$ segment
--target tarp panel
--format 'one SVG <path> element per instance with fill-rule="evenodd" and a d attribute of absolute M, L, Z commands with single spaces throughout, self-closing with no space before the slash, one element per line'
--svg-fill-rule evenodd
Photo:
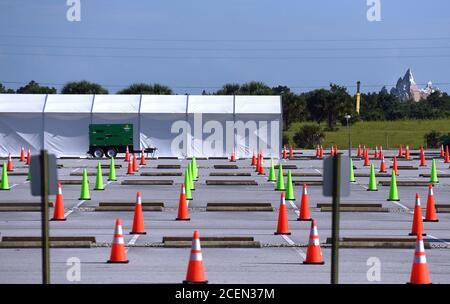
<path fill-rule="evenodd" d="M 235 98 L 235 114 L 253 113 L 256 114 L 282 114 L 281 103 L 281 96 L 240 96 L 236 95 Z"/>
<path fill-rule="evenodd" d="M 43 111 L 45 100 L 47 95 L 43 94 L 0 94 L 0 113 L 42 113 Z"/>
<path fill-rule="evenodd" d="M 91 113 L 92 106 L 94 95 L 67 95 L 48 95 L 44 111 L 46 113 Z"/>
<path fill-rule="evenodd" d="M 187 101 L 187 95 L 142 95 L 140 113 L 186 113 Z"/>
<path fill-rule="evenodd" d="M 139 111 L 140 95 L 95 95 L 94 100 L 94 104 L 92 109 L 92 113 L 138 113 Z"/>
<path fill-rule="evenodd" d="M 221 113 L 228 114 L 233 113 L 233 96 L 214 96 L 206 95 L 194 96 L 190 95 L 188 101 L 188 113 L 215 113 L 219 114 Z"/>
<path fill-rule="evenodd" d="M 17 113 L 0 113 L 0 156 L 4 157 L 11 153 L 11 155 L 16 156 L 20 155 L 20 150 L 23 146 L 26 150 L 30 148 L 31 153 L 34 154 L 41 150 L 42 146 L 43 123 L 42 114 Z"/>

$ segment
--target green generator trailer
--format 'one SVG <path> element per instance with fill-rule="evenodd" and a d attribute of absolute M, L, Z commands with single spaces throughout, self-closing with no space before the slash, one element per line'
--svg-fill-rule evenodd
<path fill-rule="evenodd" d="M 115 157 L 119 153 L 125 153 L 127 145 L 129 150 L 133 152 L 133 124 L 89 124 L 89 153 L 95 157 L 101 157 L 105 155 L 109 157 Z"/>
<path fill-rule="evenodd" d="M 133 124 L 89 124 L 89 149 L 88 153 L 95 157 L 99 158 L 105 156 L 110 157 L 116 157 L 117 153 L 125 153 L 127 146 L 130 152 L 141 152 L 141 150 L 135 151 L 133 144 Z M 157 148 L 145 148 L 144 152 L 153 154 Z"/>

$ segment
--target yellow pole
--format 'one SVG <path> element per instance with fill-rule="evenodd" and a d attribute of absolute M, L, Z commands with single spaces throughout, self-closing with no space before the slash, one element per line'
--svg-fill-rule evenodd
<path fill-rule="evenodd" d="M 360 111 L 360 81 L 357 81 L 357 85 L 356 102 L 356 111 L 359 115 Z"/>

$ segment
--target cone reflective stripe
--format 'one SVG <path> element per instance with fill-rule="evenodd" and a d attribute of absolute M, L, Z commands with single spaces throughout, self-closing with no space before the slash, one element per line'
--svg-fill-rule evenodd
<path fill-rule="evenodd" d="M 268 181 L 271 182 L 275 182 L 276 180 L 275 171 L 272 157 L 271 159 L 271 161 L 270 165 Z"/>
<path fill-rule="evenodd" d="M 144 149 L 142 149 L 141 154 L 140 165 L 146 165 L 145 155 L 144 153 Z"/>
<path fill-rule="evenodd" d="M 193 175 L 194 181 L 197 181 L 199 177 L 198 174 L 198 168 L 196 163 L 196 159 L 194 155 L 192 158 Z"/>
<path fill-rule="evenodd" d="M 277 180 L 277 185 L 275 190 L 280 191 L 285 191 L 284 177 L 283 174 L 281 161 L 279 164 Z"/>
<path fill-rule="evenodd" d="M 396 156 L 394 156 L 393 160 L 393 164 L 392 169 L 393 167 L 393 173 L 394 171 L 395 175 L 399 175 L 398 170 L 398 168 Z"/>
<path fill-rule="evenodd" d="M 23 145 L 21 148 L 20 157 L 20 161 L 23 162 L 27 159 L 25 159 L 25 153 Z"/>
<path fill-rule="evenodd" d="M 421 209 L 420 198 L 418 193 L 416 193 L 416 200 L 414 209 L 413 220 L 411 231 L 409 234 L 411 236 L 421 234 L 425 237 L 423 222 Z"/>
<path fill-rule="evenodd" d="M 389 196 L 387 200 L 388 201 L 400 201 L 399 197 L 398 196 L 398 191 L 396 181 L 396 175 L 394 171 L 395 170 L 392 170 L 390 187 Z"/>
<path fill-rule="evenodd" d="M 208 283 L 205 275 L 201 247 L 200 242 L 199 231 L 195 230 L 193 235 L 192 242 L 190 258 L 187 271 L 186 278 L 182 283 L 189 284 L 204 284 Z"/>
<path fill-rule="evenodd" d="M 437 222 L 439 221 L 437 215 L 435 205 L 434 193 L 432 184 L 430 184 L 428 193 L 427 202 L 426 215 L 424 221 L 427 222 Z"/>
<path fill-rule="evenodd" d="M 185 173 L 185 177 L 184 181 L 186 197 L 187 200 L 192 200 L 191 188 L 190 183 L 191 181 L 188 173 L 188 169 L 186 167 Z"/>
<path fill-rule="evenodd" d="M 361 146 L 362 145 L 358 144 L 357 155 L 358 158 L 361 158 Z"/>
<path fill-rule="evenodd" d="M 63 199 L 61 182 L 59 180 L 57 184 L 58 190 L 58 192 L 55 199 L 54 215 L 53 216 L 52 221 L 64 221 L 66 220 L 64 216 L 64 206 Z"/>
<path fill-rule="evenodd" d="M 8 156 L 7 169 L 7 171 L 10 172 L 14 171 L 13 169 L 13 165 L 11 155 L 10 153 Z"/>
<path fill-rule="evenodd" d="M 288 220 L 287 209 L 285 199 L 285 193 L 283 192 L 282 191 L 281 195 L 278 220 L 277 229 L 275 233 L 273 234 L 278 235 L 290 235 L 288 224 Z"/>
<path fill-rule="evenodd" d="M 318 236 L 317 222 L 314 218 L 311 222 L 311 226 L 310 233 L 309 242 L 306 255 L 306 258 L 303 264 L 316 264 L 323 265 L 324 263 L 323 256 L 321 251 L 319 235 Z"/>
<path fill-rule="evenodd" d="M 426 256 L 425 252 L 425 248 L 422 235 L 418 235 L 416 241 L 415 251 L 414 256 L 410 279 L 409 284 L 431 284 Z"/>
<path fill-rule="evenodd" d="M 142 208 L 142 203 L 141 196 L 140 192 L 137 192 L 136 197 L 136 201 L 134 215 L 132 231 L 131 230 L 130 234 L 146 234 L 144 226 L 144 220 Z"/>
<path fill-rule="evenodd" d="M 133 164 L 133 160 L 130 158 L 128 162 L 127 173 L 127 175 L 134 175 Z"/>
<path fill-rule="evenodd" d="M 349 176 L 350 182 L 356 182 L 355 176 L 354 173 L 353 163 L 352 158 L 349 158 L 349 171 L 350 169 Z"/>
<path fill-rule="evenodd" d="M 295 201 L 294 189 L 293 185 L 292 178 L 291 170 L 290 169 L 288 170 L 286 187 L 285 200 Z"/>
<path fill-rule="evenodd" d="M 376 178 L 375 173 L 374 165 L 372 163 L 370 166 L 370 174 L 369 183 L 367 191 L 378 191 L 377 186 Z"/>
<path fill-rule="evenodd" d="M 310 215 L 309 204 L 309 200 L 307 190 L 307 184 L 304 184 L 303 187 L 302 195 L 301 200 L 299 211 L 299 218 L 296 220 L 303 221 L 308 221 L 312 220 L 311 216 Z"/>
<path fill-rule="evenodd" d="M 96 178 L 96 182 L 94 190 L 104 190 L 103 176 L 102 173 L 101 164 L 99 161 L 97 168 Z"/>
<path fill-rule="evenodd" d="M 30 148 L 28 148 L 27 156 L 26 161 L 26 165 L 30 165 L 31 161 L 31 155 Z"/>
<path fill-rule="evenodd" d="M 130 155 L 128 146 L 126 146 L 126 149 L 125 156 L 124 160 L 128 162 L 129 160 L 130 162 Z"/>
<path fill-rule="evenodd" d="M 85 168 L 83 172 L 82 180 L 82 184 L 81 189 L 80 196 L 79 200 L 90 200 L 90 195 L 88 182 L 87 169 Z"/>
<path fill-rule="evenodd" d="M 114 157 L 111 157 L 110 162 L 110 169 L 108 179 L 108 181 L 115 181 L 117 180 L 116 175 L 115 166 L 115 162 Z"/>
<path fill-rule="evenodd" d="M 445 157 L 444 147 L 445 146 L 441 145 L 440 157 L 443 158 Z"/>
<path fill-rule="evenodd" d="M 439 183 L 436 167 L 436 162 L 434 158 L 432 161 L 432 165 L 430 177 L 430 183 Z"/>
<path fill-rule="evenodd" d="M 176 220 L 188 221 L 190 220 L 188 210 L 188 204 L 186 199 L 186 195 L 185 186 L 183 182 L 181 186 L 181 191 L 179 199 L 178 214 Z"/>
<path fill-rule="evenodd" d="M 405 155 L 405 159 L 408 159 L 409 161 L 410 157 L 410 150 L 408 145 L 406 146 Z"/>
<path fill-rule="evenodd" d="M 125 248 L 125 244 L 124 240 L 122 227 L 121 223 L 120 218 L 117 218 L 116 221 L 115 226 L 115 230 L 112 245 L 110 258 L 107 263 L 128 263 L 129 261 L 126 254 Z"/>
<path fill-rule="evenodd" d="M 7 171 L 7 164 L 8 163 L 4 162 L 2 168 L 2 178 L 0 184 L 0 190 L 10 190 L 9 185 Z"/>
<path fill-rule="evenodd" d="M 133 170 L 134 172 L 138 172 L 139 166 L 138 168 L 138 163 L 137 158 L 135 153 L 133 153 Z"/>
<path fill-rule="evenodd" d="M 291 144 L 289 147 L 289 159 L 293 159 L 293 149 Z"/>
<path fill-rule="evenodd" d="M 398 157 L 403 157 L 403 151 L 401 143 L 399 147 Z"/>
<path fill-rule="evenodd" d="M 382 156 L 381 161 L 379 172 L 381 173 L 385 173 L 387 172 L 386 169 L 384 156 Z"/>
<path fill-rule="evenodd" d="M 424 151 L 422 146 L 421 145 L 420 152 L 420 166 L 422 167 L 426 167 L 426 160 Z"/>

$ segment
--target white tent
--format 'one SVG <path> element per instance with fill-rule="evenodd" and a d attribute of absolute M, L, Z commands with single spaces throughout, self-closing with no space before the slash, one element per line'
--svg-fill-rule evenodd
<path fill-rule="evenodd" d="M 267 155 L 278 157 L 281 145 L 282 108 L 280 96 L 236 96 L 152 95 L 42 95 L 0 94 L 0 156 L 18 155 L 22 146 L 26 148 L 30 147 L 33 154 L 43 148 L 59 156 L 76 156 L 85 157 L 89 147 L 89 124 L 129 124 L 133 126 L 133 148 L 137 150 L 150 147 L 157 147 L 156 156 L 171 156 L 184 157 L 193 155 L 206 157 L 213 156 L 229 156 L 234 148 L 238 157 L 248 157 L 260 149 Z"/>

